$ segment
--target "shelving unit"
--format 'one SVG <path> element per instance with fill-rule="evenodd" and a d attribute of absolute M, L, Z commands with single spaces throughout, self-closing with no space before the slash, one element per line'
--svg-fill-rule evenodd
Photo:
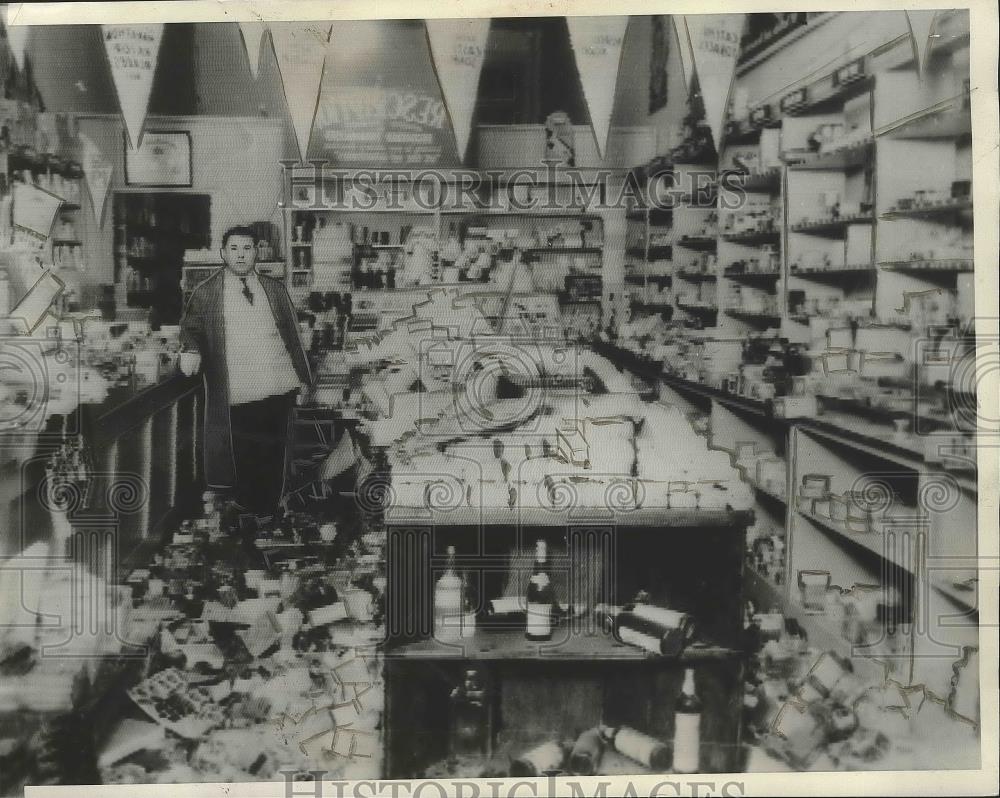
<path fill-rule="evenodd" d="M 762 612 L 773 608 L 798 619 L 814 645 L 852 659 L 857 673 L 880 679 L 886 667 L 901 684 L 920 684 L 941 701 L 967 706 L 971 700 L 962 693 L 976 687 L 964 682 L 953 692 L 953 667 L 966 649 L 978 647 L 978 613 L 976 575 L 976 471 L 967 460 L 946 461 L 929 441 L 938 440 L 946 449 L 950 438 L 944 429 L 935 440 L 893 429 L 893 412 L 821 397 L 820 413 L 800 418 L 775 417 L 769 402 L 756 401 L 660 371 L 661 366 L 622 350 L 604 349 L 604 353 L 649 380 L 659 379 L 661 400 L 688 412 L 708 413 L 711 445 L 728 452 L 758 495 L 754 522 L 748 531 L 748 545 L 758 538 L 782 539 L 785 553 L 777 581 L 748 565 L 745 570 L 747 595 Z M 798 583 L 800 572 L 829 572 L 829 583 L 871 608 L 887 587 L 899 592 L 901 614 L 896 633 L 878 640 L 851 639 L 853 626 L 806 605 Z M 816 500 L 801 497 L 803 478 L 828 477 L 830 487 Z"/>
<path fill-rule="evenodd" d="M 202 250 L 210 245 L 211 198 L 207 195 L 167 193 L 142 193 L 129 191 L 116 193 L 113 198 L 115 267 L 114 282 L 123 288 L 128 306 L 155 310 L 163 323 L 177 323 L 191 287 L 184 282 L 184 259 L 186 250 Z"/>
<path fill-rule="evenodd" d="M 439 196 L 416 199 L 421 187 L 404 183 L 402 197 L 380 194 L 373 207 L 363 210 L 346 209 L 311 196 L 309 187 L 296 186 L 297 178 L 293 172 L 291 190 L 300 192 L 294 207 L 286 211 L 288 250 L 287 272 L 293 299 L 302 307 L 311 293 L 369 294 L 369 303 L 382 304 L 376 295 L 448 286 L 483 292 L 548 295 L 557 298 L 567 317 L 592 317 L 592 308 L 601 309 L 605 240 L 604 219 L 581 206 L 522 211 L 505 206 L 506 192 L 515 190 L 502 181 L 496 185 L 485 185 L 472 204 L 455 205 L 456 185 L 449 182 Z M 353 303 L 352 327 L 369 324 L 359 302 Z M 562 199 L 566 185 L 549 185 L 546 189 Z M 598 311 L 593 327 L 601 320 Z"/>
<path fill-rule="evenodd" d="M 741 334 L 780 326 L 784 292 L 784 221 L 783 200 L 785 169 L 779 157 L 780 130 L 776 128 L 758 129 L 756 136 L 725 140 L 720 159 L 721 172 L 719 206 L 722 223 L 718 249 L 719 262 L 722 266 L 719 287 L 720 305 L 723 311 L 718 324 L 729 332 Z"/>
<path fill-rule="evenodd" d="M 588 728 L 600 722 L 630 724 L 666 739 L 672 738 L 673 704 L 685 667 L 694 667 L 699 694 L 705 696 L 701 736 L 701 766 L 704 772 L 726 772 L 738 763 L 740 731 L 738 707 L 743 657 L 738 646 L 741 599 L 738 590 L 719 593 L 706 605 L 695 597 L 708 586 L 691 575 L 698 569 L 710 569 L 714 580 L 728 574 L 737 581 L 742 570 L 742 540 L 748 514 L 691 510 L 672 514 L 668 509 L 636 525 L 613 530 L 550 516 L 533 520 L 527 528 L 493 524 L 481 530 L 442 515 L 424 526 L 388 524 L 389 631 L 386 653 L 386 773 L 389 778 L 409 777 L 446 755 L 445 734 L 427 733 L 431 727 L 448 727 L 447 697 L 460 674 L 473 667 L 490 685 L 495 720 L 490 736 L 496 749 L 515 739 L 524 747 L 551 728 Z M 653 595 L 685 593 L 692 607 L 703 606 L 695 639 L 676 659 L 657 656 L 617 642 L 595 618 L 582 617 L 554 626 L 552 640 L 541 644 L 525 640 L 523 625 L 480 625 L 469 638 L 446 642 L 434 640 L 429 612 L 434 583 L 445 565 L 444 547 L 452 545 L 481 605 L 496 594 L 509 574 L 508 555 L 517 540 L 549 539 L 553 573 L 571 579 L 599 559 L 603 575 L 595 599 L 617 603 L 643 583 Z M 660 557 L 667 545 L 675 553 L 673 559 Z M 602 762 L 602 772 L 612 772 L 614 761 Z"/>

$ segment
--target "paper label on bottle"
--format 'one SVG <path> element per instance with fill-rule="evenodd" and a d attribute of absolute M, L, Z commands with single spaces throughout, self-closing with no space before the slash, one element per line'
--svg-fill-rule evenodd
<path fill-rule="evenodd" d="M 441 610 L 460 610 L 462 602 L 462 593 L 460 588 L 456 589 L 448 588 L 439 586 L 435 592 L 435 607 Z"/>
<path fill-rule="evenodd" d="M 501 597 L 503 598 L 494 599 L 489 603 L 493 614 L 500 615 L 508 613 L 514 613 L 523 612 L 525 609 L 524 599 L 519 597 Z"/>
<path fill-rule="evenodd" d="M 675 717 L 675 732 L 673 770 L 679 773 L 697 773 L 699 768 L 700 726 L 700 714 L 682 713 L 678 712 Z"/>
<path fill-rule="evenodd" d="M 651 765 L 653 752 L 658 744 L 657 740 L 628 728 L 620 728 L 615 736 L 614 744 L 618 751 L 628 757 L 635 760 L 648 767 Z"/>
<path fill-rule="evenodd" d="M 637 604 L 632 611 L 635 616 L 647 620 L 660 624 L 666 627 L 677 628 L 681 628 L 686 620 L 686 615 L 676 611 L 644 604 Z"/>
<path fill-rule="evenodd" d="M 620 626 L 618 635 L 622 643 L 636 646 L 650 652 L 657 654 L 661 653 L 660 640 L 655 637 L 625 626 Z"/>
<path fill-rule="evenodd" d="M 562 766 L 563 752 L 558 743 L 554 742 L 549 742 L 541 745 L 523 755 L 522 759 L 538 775 L 559 770 Z"/>
<path fill-rule="evenodd" d="M 536 636 L 548 636 L 551 632 L 551 606 L 548 604 L 529 602 L 527 606 L 526 631 L 529 635 Z"/>
<path fill-rule="evenodd" d="M 540 590 L 548 586 L 550 581 L 548 575 L 544 573 L 535 574 L 530 577 L 530 582 L 536 586 Z"/>

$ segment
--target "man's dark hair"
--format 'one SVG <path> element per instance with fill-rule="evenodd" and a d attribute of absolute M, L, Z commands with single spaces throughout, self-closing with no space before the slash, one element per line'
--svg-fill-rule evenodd
<path fill-rule="evenodd" d="M 225 248 L 230 237 L 235 236 L 243 236 L 248 237 L 256 244 L 258 240 L 256 234 L 252 228 L 248 226 L 235 226 L 228 229 L 224 234 L 222 238 L 222 248 Z"/>

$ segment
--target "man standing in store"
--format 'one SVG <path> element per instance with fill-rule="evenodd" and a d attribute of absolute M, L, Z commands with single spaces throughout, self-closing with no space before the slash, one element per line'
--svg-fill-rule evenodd
<path fill-rule="evenodd" d="M 204 438 L 205 474 L 208 487 L 230 490 L 235 500 L 247 510 L 263 515 L 274 513 L 281 497 L 290 417 L 299 393 L 311 384 L 309 365 L 299 337 L 296 312 L 283 281 L 256 272 L 257 237 L 249 227 L 233 227 L 223 235 L 221 254 L 224 266 L 193 289 L 182 320 L 182 343 L 200 354 L 207 391 Z M 193 373 L 195 369 L 187 358 L 186 373 Z"/>

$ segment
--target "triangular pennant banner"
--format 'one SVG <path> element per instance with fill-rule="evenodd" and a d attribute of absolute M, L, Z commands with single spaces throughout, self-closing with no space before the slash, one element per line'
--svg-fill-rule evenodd
<path fill-rule="evenodd" d="M 469 138 L 480 76 L 490 24 L 490 19 L 469 18 L 465 19 L 445 19 L 425 21 L 431 51 L 439 82 L 451 120 L 460 158 L 464 160 Z"/>
<path fill-rule="evenodd" d="M 937 12 L 933 10 L 909 10 L 905 11 L 912 38 L 913 51 L 916 62 L 918 75 L 922 76 L 931 40 L 930 35 Z"/>
<path fill-rule="evenodd" d="M 568 16 L 566 20 L 585 98 L 589 108 L 592 126 L 597 142 L 599 156 L 604 157 L 610 125 L 623 42 L 629 20 L 628 16 L 582 17 Z"/>
<path fill-rule="evenodd" d="M 301 158 L 305 160 L 315 115 L 331 28 L 331 23 L 313 22 L 309 23 L 283 22 L 269 24 L 269 29 L 283 84 L 286 100 L 296 134 Z"/>
<path fill-rule="evenodd" d="M 697 74 L 707 122 L 711 130 L 715 147 L 718 152 L 738 56 L 745 18 L 745 14 L 726 14 L 722 15 L 685 15 L 695 69 Z"/>
<path fill-rule="evenodd" d="M 25 54 L 27 46 L 27 42 L 31 26 L 6 24 L 6 32 L 9 45 L 14 57 L 19 70 L 23 70 L 25 65 Z"/>
<path fill-rule="evenodd" d="M 118 25 L 102 25 L 102 35 L 130 144 L 133 149 L 139 146 L 156 68 L 164 24 L 122 24 Z"/>
<path fill-rule="evenodd" d="M 81 135 L 82 147 L 82 166 L 86 183 L 90 194 L 93 213 L 96 221 L 100 228 L 103 215 L 103 211 L 113 172 L 113 163 L 90 138 Z"/>
<path fill-rule="evenodd" d="M 676 14 L 673 18 L 673 25 L 678 47 L 678 51 L 680 56 L 683 79 L 686 91 L 690 93 L 694 68 L 693 57 L 691 50 L 691 44 L 684 21 L 684 17 Z"/>
<path fill-rule="evenodd" d="M 242 37 L 248 58 L 252 75 L 256 79 L 258 74 L 259 64 L 260 44 L 264 33 L 267 28 L 266 24 L 262 22 L 240 22 L 239 25 Z"/>

